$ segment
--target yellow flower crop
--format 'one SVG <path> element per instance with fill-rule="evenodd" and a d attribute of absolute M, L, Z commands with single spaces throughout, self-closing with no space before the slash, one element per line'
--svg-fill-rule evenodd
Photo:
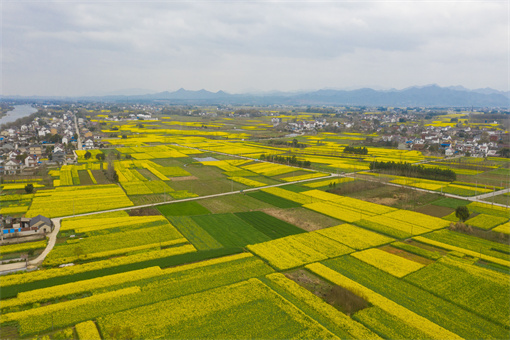
<path fill-rule="evenodd" d="M 322 260 L 347 254 L 354 250 L 335 240 L 322 235 L 315 231 L 315 232 L 306 233 L 289 236 L 253 245 L 248 245 L 248 249 L 266 260 L 274 267 L 281 270 L 287 269 Z"/>
<path fill-rule="evenodd" d="M 493 231 L 502 233 L 506 234 L 510 234 L 510 222 L 508 222 L 501 225 L 500 225 L 493 229 Z"/>
<path fill-rule="evenodd" d="M 327 259 L 327 256 L 307 246 L 290 236 L 249 246 L 246 248 L 266 260 L 274 267 L 281 270 L 297 267 L 306 264 Z"/>
<path fill-rule="evenodd" d="M 66 243 L 54 248 L 46 258 L 44 263 L 47 265 L 53 265 L 72 262 L 78 259 L 89 259 L 106 257 L 114 255 L 125 254 L 134 251 L 145 249 L 156 248 L 184 243 L 188 242 L 171 224 L 167 223 L 156 226 L 123 231 L 119 232 L 96 236 L 91 236 L 81 239 L 70 239 Z"/>
<path fill-rule="evenodd" d="M 360 250 L 392 242 L 394 239 L 348 224 L 344 224 L 337 226 L 323 229 L 316 231 L 318 233 L 348 246 L 354 249 Z"/>
<path fill-rule="evenodd" d="M 90 292 L 94 290 L 120 284 L 131 282 L 162 275 L 163 273 L 160 267 L 151 267 L 143 269 L 126 272 L 85 280 L 44 288 L 18 293 L 16 298 L 7 300 L 2 302 L 2 308 L 6 308 L 14 306 L 19 306 L 36 302 L 41 302 L 84 292 Z"/>
<path fill-rule="evenodd" d="M 334 201 L 340 199 L 342 196 L 330 193 L 320 190 L 311 190 L 307 191 L 301 192 L 301 194 L 317 198 L 320 200 L 329 201 Z"/>
<path fill-rule="evenodd" d="M 12 321 L 17 321 L 20 335 L 24 336 L 37 333 L 51 329 L 51 326 L 62 327 L 71 325 L 116 311 L 112 307 L 130 296 L 140 292 L 140 288 L 135 286 L 127 288 L 79 299 L 67 301 L 18 312 L 4 314 L 0 317 L 1 323 Z"/>
<path fill-rule="evenodd" d="M 15 205 L 9 205 L 8 207 L 4 207 L 0 208 L 0 214 L 12 215 L 17 214 L 22 214 L 26 212 L 29 208 L 29 206 L 23 205 L 19 206 Z"/>
<path fill-rule="evenodd" d="M 269 177 L 283 174 L 295 171 L 298 169 L 284 165 L 264 162 L 259 162 L 251 165 L 241 166 L 245 169 Z"/>
<path fill-rule="evenodd" d="M 142 166 L 152 172 L 155 176 L 164 181 L 169 179 L 168 178 L 168 177 L 164 175 L 160 172 L 154 167 L 153 167 L 147 163 L 144 162 Z"/>
<path fill-rule="evenodd" d="M 312 203 L 303 205 L 304 207 L 332 217 L 342 221 L 349 222 L 354 222 L 359 220 L 367 216 L 373 216 L 373 214 L 369 213 L 362 214 L 364 213 L 356 210 L 352 210 L 345 206 L 336 203 L 323 201 L 323 202 Z"/>
<path fill-rule="evenodd" d="M 253 180 L 247 178 L 241 177 L 229 177 L 229 179 L 239 183 L 244 184 L 251 187 L 259 187 L 266 186 L 267 184 Z"/>
<path fill-rule="evenodd" d="M 129 196 L 130 195 L 148 195 L 152 194 L 152 191 L 147 187 L 145 182 L 138 181 L 136 182 L 132 182 L 122 181 L 121 184 L 123 188 Z M 120 176 L 119 174 L 119 178 L 121 178 Z"/>
<path fill-rule="evenodd" d="M 362 200 L 344 196 L 339 196 L 339 199 L 333 201 L 337 204 L 347 207 L 352 210 L 356 210 L 362 213 L 363 216 L 368 215 L 376 215 L 383 214 L 395 211 L 397 209 L 382 205 L 369 202 Z"/>
<path fill-rule="evenodd" d="M 34 188 L 40 188 L 44 187 L 44 185 L 37 183 L 33 182 L 35 183 L 31 183 L 13 184 L 4 184 L 0 185 L 1 186 L 3 190 L 17 190 L 24 189 L 27 184 L 32 184 Z"/>
<path fill-rule="evenodd" d="M 385 214 L 382 216 L 397 220 L 414 224 L 431 230 L 435 230 L 443 228 L 448 226 L 450 222 L 439 218 L 427 215 L 412 211 L 406 210 L 396 210 L 396 211 Z"/>
<path fill-rule="evenodd" d="M 364 220 L 375 223 L 375 225 L 382 225 L 390 229 L 396 230 L 396 234 L 386 232 L 377 228 L 371 228 L 367 225 L 371 229 L 382 232 L 402 239 L 401 233 L 405 233 L 403 237 L 422 234 L 430 231 L 430 229 L 425 228 L 415 224 L 401 220 L 394 219 L 386 216 L 387 215 L 377 215 L 379 216 L 366 217 Z M 440 224 L 449 224 L 449 222 L 442 220 Z M 359 224 L 364 226 L 364 224 Z"/>
<path fill-rule="evenodd" d="M 52 278 L 59 277 L 92 271 L 99 269 L 110 268 L 127 264 L 140 262 L 177 255 L 183 254 L 196 251 L 193 245 L 187 244 L 182 246 L 167 248 L 162 250 L 146 252 L 138 254 L 114 258 L 106 260 L 98 261 L 72 266 L 61 268 L 55 268 L 11 275 L 3 276 L 0 282 L 0 287 L 4 287 L 31 282 L 39 281 Z"/>
<path fill-rule="evenodd" d="M 342 333 L 346 332 L 351 335 L 353 339 L 381 339 L 378 335 L 374 333 L 361 324 L 355 321 L 303 287 L 279 273 L 275 273 L 266 276 L 267 279 L 287 293 L 293 296 L 331 323 L 323 326 L 332 331 L 337 327 Z"/>
<path fill-rule="evenodd" d="M 305 195 L 280 188 L 276 187 L 272 187 L 268 188 L 260 189 L 263 191 L 274 195 L 280 197 L 290 200 L 297 203 L 304 204 L 309 203 L 313 201 L 311 197 Z"/>
<path fill-rule="evenodd" d="M 6 245 L 2 245 L 0 248 L 0 254 L 4 254 L 21 252 L 25 252 L 29 250 L 36 249 L 41 249 L 46 247 L 47 245 L 47 240 L 40 240 L 42 241 L 31 242 L 27 242 L 18 244 Z"/>
<path fill-rule="evenodd" d="M 504 207 L 488 204 L 490 203 L 473 202 L 468 205 L 469 210 L 490 215 L 505 217 L 506 217 L 510 216 L 510 210 L 508 207 Z"/>
<path fill-rule="evenodd" d="M 455 251 L 477 258 L 481 258 L 481 259 L 508 267 L 510 267 L 510 261 L 483 254 L 463 248 L 455 246 L 441 242 L 433 240 L 421 236 L 417 236 L 412 238 L 416 240 L 416 241 L 438 247 L 444 249 Z"/>
<path fill-rule="evenodd" d="M 320 177 L 330 176 L 330 174 L 317 172 L 312 173 L 303 175 L 280 178 L 284 181 L 289 182 L 304 180 Z"/>
<path fill-rule="evenodd" d="M 477 227 L 483 229 L 487 229 L 485 230 L 491 229 L 505 222 L 508 222 L 508 218 L 484 214 L 480 214 L 464 222 L 466 223 L 466 224 Z"/>
<path fill-rule="evenodd" d="M 322 339 L 336 337 L 316 321 L 305 315 L 302 311 L 257 279 L 250 279 L 246 281 L 168 300 L 102 317 L 97 320 L 102 334 L 108 335 L 115 326 L 121 324 L 135 331 L 134 336 L 142 339 L 165 338 L 218 338 L 223 337 L 227 334 L 234 338 L 246 338 L 259 337 L 259 334 L 270 334 L 276 338 L 286 339 L 292 337 Z M 253 323 L 253 315 L 257 315 L 257 323 Z M 217 327 L 220 319 L 222 327 Z"/>
<path fill-rule="evenodd" d="M 350 254 L 354 257 L 360 260 L 386 272 L 400 278 L 425 266 L 424 265 L 384 251 L 376 248 L 373 248 Z"/>
<path fill-rule="evenodd" d="M 132 206 L 133 204 L 127 197 L 122 189 L 116 185 L 100 185 L 90 186 L 70 187 L 69 190 L 65 187 L 61 187 L 51 190 L 38 190 L 28 211 L 25 217 L 33 217 L 40 214 L 47 217 L 53 217 L 70 215 L 111 209 Z M 99 196 L 102 199 L 98 200 Z"/>
<path fill-rule="evenodd" d="M 226 161 L 204 161 L 199 163 L 208 166 L 215 166 L 223 170 L 224 171 L 240 171 L 241 169 L 237 167 Z"/>

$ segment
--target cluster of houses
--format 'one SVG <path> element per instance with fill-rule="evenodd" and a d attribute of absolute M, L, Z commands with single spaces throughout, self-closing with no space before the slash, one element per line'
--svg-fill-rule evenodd
<path fill-rule="evenodd" d="M 393 110 L 374 114 L 363 114 L 350 116 L 348 121 L 326 121 L 325 119 L 305 120 L 290 122 L 286 122 L 285 129 L 294 133 L 324 129 L 328 131 L 355 131 L 369 134 L 375 133 L 381 136 L 373 138 L 373 142 L 384 142 L 387 146 L 389 142 L 400 149 L 409 149 L 421 151 L 427 150 L 442 153 L 446 156 L 467 155 L 474 157 L 486 157 L 499 156 L 502 148 L 510 148 L 510 134 L 499 129 L 482 127 L 474 128 L 467 126 L 454 127 L 450 126 L 425 126 L 417 122 L 419 118 L 414 111 L 397 112 Z M 274 127 L 281 124 L 281 119 L 273 117 L 271 121 Z M 368 113 L 373 110 L 377 111 L 377 108 L 370 108 Z M 409 121 L 416 123 L 408 124 L 401 124 Z"/>
<path fill-rule="evenodd" d="M 31 218 L 14 218 L 10 216 L 6 216 L 0 215 L 0 237 L 2 242 L 4 239 L 21 237 L 35 235 L 43 235 L 52 232 L 54 227 L 53 223 L 50 219 L 46 217 L 41 215 Z"/>
<path fill-rule="evenodd" d="M 63 164 L 72 164 L 76 162 L 76 156 L 73 151 L 75 149 L 95 149 L 101 138 L 94 135 L 85 125 L 85 120 L 80 117 L 77 121 L 82 142 L 80 146 L 76 137 L 77 130 L 73 113 L 69 111 L 58 117 L 54 117 L 50 116 L 42 118 L 36 118 L 30 123 L 22 125 L 18 127 L 12 127 L 0 131 L 0 175 L 28 174 L 32 173 L 37 167 L 44 163 Z"/>
<path fill-rule="evenodd" d="M 433 145 L 437 146 L 437 149 L 444 151 L 445 156 L 464 155 L 469 155 L 472 157 L 491 157 L 498 156 L 501 149 L 510 147 L 510 134 L 500 130 L 494 131 L 474 130 L 468 127 L 467 128 L 435 127 L 429 126 L 421 135 L 421 137 L 409 139 L 404 137 L 407 140 L 403 141 L 400 135 L 396 139 L 399 143 L 399 148 L 406 148 L 421 151 Z M 382 136 L 390 141 L 393 136 Z"/>
<path fill-rule="evenodd" d="M 22 173 L 27 174 L 33 173 L 33 171 L 45 162 L 64 164 L 75 163 L 76 157 L 73 152 L 67 153 L 65 145 L 60 143 L 54 144 L 32 144 L 28 146 L 20 146 L 17 144 L 13 145 L 9 143 L 6 143 L 0 146 L 0 175 L 13 175 Z"/>

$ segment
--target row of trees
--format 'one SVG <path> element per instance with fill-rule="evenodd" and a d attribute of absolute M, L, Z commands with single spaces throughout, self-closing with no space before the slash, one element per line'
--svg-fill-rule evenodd
<path fill-rule="evenodd" d="M 261 153 L 260 160 L 263 160 L 276 163 L 277 163 L 293 165 L 299 167 L 311 168 L 311 162 L 307 160 L 306 161 L 298 160 L 294 154 L 292 157 L 290 156 L 270 155 L 262 154 Z"/>
<path fill-rule="evenodd" d="M 268 140 L 268 144 L 271 145 L 275 145 L 288 147 L 299 148 L 306 148 L 307 146 L 307 144 L 303 143 L 298 143 L 300 142 L 296 139 L 293 139 L 292 142 L 284 140 L 283 140 L 271 139 L 273 140 Z"/>
<path fill-rule="evenodd" d="M 368 149 L 365 147 L 358 147 L 346 146 L 343 151 L 345 153 L 349 153 L 363 155 L 367 155 L 368 153 Z"/>
<path fill-rule="evenodd" d="M 407 163 L 386 162 L 382 161 L 376 161 L 371 163 L 370 164 L 370 170 L 382 170 L 382 172 L 395 174 L 401 176 L 413 177 L 420 178 L 436 180 L 447 181 L 456 181 L 456 175 L 454 171 L 449 169 L 442 169 L 438 167 L 434 167 L 430 168 L 422 165 L 414 165 Z"/>

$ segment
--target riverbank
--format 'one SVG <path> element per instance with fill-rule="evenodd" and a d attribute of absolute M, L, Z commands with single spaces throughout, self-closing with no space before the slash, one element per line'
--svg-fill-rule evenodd
<path fill-rule="evenodd" d="M 28 104 L 23 105 L 15 105 L 12 110 L 5 112 L 5 116 L 0 116 L 0 128 L 4 129 L 12 125 L 21 125 L 24 123 L 23 120 L 27 120 L 27 122 L 31 122 L 39 110 Z"/>

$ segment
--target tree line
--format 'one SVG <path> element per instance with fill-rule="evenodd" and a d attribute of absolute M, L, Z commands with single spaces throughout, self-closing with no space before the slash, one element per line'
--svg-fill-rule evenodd
<path fill-rule="evenodd" d="M 306 161 L 298 160 L 296 156 L 295 155 L 291 156 L 293 157 L 289 156 L 271 155 L 261 154 L 260 159 L 265 161 L 277 163 L 293 165 L 299 167 L 311 168 L 311 162 L 307 160 Z"/>
<path fill-rule="evenodd" d="M 299 143 L 299 141 L 298 140 L 294 138 L 292 141 L 280 140 L 275 139 L 271 140 L 268 140 L 268 145 L 273 145 L 289 147 L 298 148 L 306 148 L 308 145 L 304 143 Z"/>
<path fill-rule="evenodd" d="M 343 151 L 345 153 L 350 153 L 363 155 L 367 155 L 368 153 L 368 149 L 365 147 L 358 147 L 346 146 Z"/>
<path fill-rule="evenodd" d="M 395 173 L 400 176 L 414 177 L 419 178 L 446 181 L 456 181 L 456 175 L 454 171 L 449 169 L 442 169 L 438 167 L 434 167 L 430 168 L 422 165 L 414 165 L 407 163 L 386 162 L 382 161 L 376 161 L 371 163 L 370 164 L 370 170 L 382 170 L 382 172 L 390 173 Z"/>

